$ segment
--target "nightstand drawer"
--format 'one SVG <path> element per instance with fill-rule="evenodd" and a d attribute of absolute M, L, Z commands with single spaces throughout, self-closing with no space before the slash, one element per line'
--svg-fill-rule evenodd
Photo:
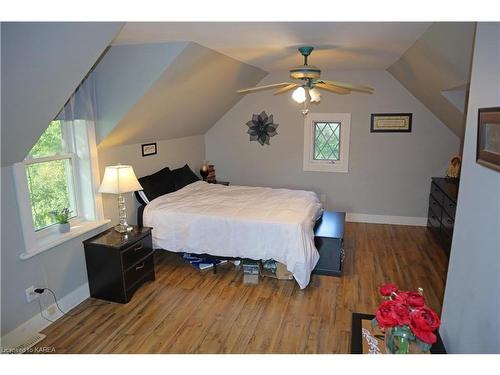
<path fill-rule="evenodd" d="M 152 253 L 151 255 L 146 258 L 141 262 L 132 267 L 127 271 L 126 271 L 124 276 L 125 282 L 125 289 L 129 289 L 133 287 L 136 283 L 142 280 L 145 276 L 150 274 L 154 272 L 154 257 Z"/>
<path fill-rule="evenodd" d="M 148 236 L 133 244 L 126 249 L 122 251 L 122 255 L 123 269 L 126 270 L 153 251 L 152 246 L 152 240 L 151 236 Z"/>

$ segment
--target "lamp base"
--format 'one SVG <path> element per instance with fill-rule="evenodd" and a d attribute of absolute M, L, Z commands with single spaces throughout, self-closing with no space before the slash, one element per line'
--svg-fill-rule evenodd
<path fill-rule="evenodd" d="M 120 233 L 127 233 L 133 230 L 133 228 L 132 226 L 124 225 L 118 225 L 114 227 L 114 231 L 115 230 Z"/>

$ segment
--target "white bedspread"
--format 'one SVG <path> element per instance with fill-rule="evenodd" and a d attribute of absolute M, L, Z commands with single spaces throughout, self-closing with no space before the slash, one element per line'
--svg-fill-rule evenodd
<path fill-rule="evenodd" d="M 257 260 L 273 259 L 285 264 L 302 289 L 310 282 L 310 275 L 320 257 L 314 245 L 313 225 L 316 219 L 320 217 L 322 208 L 316 194 L 308 191 L 239 186 L 226 186 L 198 181 L 175 192 L 161 196 L 148 203 L 143 214 L 144 226 L 152 226 L 153 246 L 175 252 L 202 253 L 220 256 L 249 258 Z"/>

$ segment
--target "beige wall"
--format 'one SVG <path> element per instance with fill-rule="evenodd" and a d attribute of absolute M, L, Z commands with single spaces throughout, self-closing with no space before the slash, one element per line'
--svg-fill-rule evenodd
<path fill-rule="evenodd" d="M 459 150 L 459 139 L 438 119 L 387 72 L 379 71 L 323 72 L 321 76 L 342 81 L 370 85 L 376 89 L 373 95 L 355 93 L 343 96 L 323 92 L 321 103 L 312 107 L 312 112 L 351 112 L 351 124 L 349 173 L 304 172 L 302 168 L 304 123 L 297 104 L 292 101 L 290 93 L 273 97 L 272 92 L 248 94 L 206 133 L 207 160 L 214 163 L 218 178 L 235 184 L 298 188 L 312 190 L 326 195 L 326 208 L 363 214 L 423 217 L 427 216 L 428 198 L 431 176 L 444 176 L 449 158 Z M 394 133 L 390 134 L 370 133 L 370 114 L 379 112 L 413 112 L 413 129 L 411 133 Z M 262 146 L 256 142 L 250 142 L 245 123 L 262 110 L 274 115 L 275 122 L 279 124 L 278 134 L 270 139 L 271 146 Z M 287 72 L 270 74 L 262 83 L 281 82 L 287 79 Z"/>
<path fill-rule="evenodd" d="M 167 166 L 172 169 L 180 167 L 187 163 L 197 175 L 200 167 L 203 162 L 205 154 L 204 136 L 194 136 L 169 140 L 157 141 L 157 155 L 142 157 L 141 144 L 136 144 L 113 147 L 110 148 L 98 147 L 98 152 L 100 171 L 100 175 L 103 176 L 105 167 L 110 165 L 121 164 L 125 164 L 132 165 L 138 178 L 155 172 Z M 117 196 L 103 193 L 104 217 L 111 219 L 113 224 L 118 224 Z M 133 193 L 125 194 L 127 209 L 127 214 L 129 223 L 136 223 L 136 210 L 138 204 Z"/>

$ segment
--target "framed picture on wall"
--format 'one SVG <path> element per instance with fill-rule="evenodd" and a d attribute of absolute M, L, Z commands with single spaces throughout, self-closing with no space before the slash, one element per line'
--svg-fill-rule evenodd
<path fill-rule="evenodd" d="M 371 115 L 371 125 L 370 132 L 411 132 L 412 126 L 412 113 L 376 113 Z"/>
<path fill-rule="evenodd" d="M 142 156 L 148 156 L 157 154 L 157 144 L 155 143 L 146 143 L 148 144 L 143 144 L 141 145 L 142 149 Z"/>
<path fill-rule="evenodd" d="M 489 168 L 500 171 L 500 107 L 492 107 L 490 108 L 481 108 L 478 112 L 478 130 L 477 143 L 476 162 Z"/>

